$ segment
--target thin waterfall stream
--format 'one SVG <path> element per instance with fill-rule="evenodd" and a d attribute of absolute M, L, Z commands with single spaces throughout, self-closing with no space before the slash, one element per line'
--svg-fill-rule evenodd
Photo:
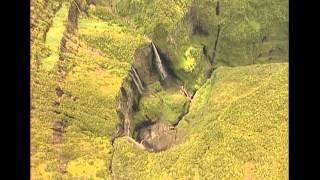
<path fill-rule="evenodd" d="M 143 83 L 142 85 L 141 79 L 136 70 L 133 66 L 132 69 L 132 70 L 137 80 L 139 86 L 142 91 L 144 90 Z"/>
<path fill-rule="evenodd" d="M 144 93 L 143 92 L 142 87 L 143 89 L 142 85 L 139 84 L 137 79 L 138 79 L 140 78 L 131 72 L 129 74 L 132 79 L 134 82 L 140 94 Z"/>
<path fill-rule="evenodd" d="M 162 63 L 162 61 L 156 47 L 155 46 L 153 42 L 151 42 L 152 44 L 153 50 L 156 57 L 155 60 L 156 58 L 156 63 L 162 79 L 163 80 L 167 77 L 167 73 Z"/>

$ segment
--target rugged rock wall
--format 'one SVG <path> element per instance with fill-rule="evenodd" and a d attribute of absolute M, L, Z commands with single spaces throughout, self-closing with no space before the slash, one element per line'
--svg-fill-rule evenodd
<path fill-rule="evenodd" d="M 135 129 L 135 125 L 133 122 L 133 114 L 138 111 L 138 107 L 140 98 L 144 92 L 145 88 L 150 84 L 157 81 L 157 75 L 153 65 L 153 55 L 152 50 L 150 45 L 145 45 L 135 51 L 135 61 L 123 82 L 119 92 L 117 112 L 120 123 L 120 128 L 122 133 L 127 136 L 131 137 Z M 142 85 L 142 88 L 140 87 L 138 81 L 140 81 Z"/>
<path fill-rule="evenodd" d="M 172 124 L 166 121 L 159 119 L 151 119 L 146 115 L 142 123 L 135 123 L 134 114 L 139 111 L 139 102 L 141 97 L 149 93 L 152 88 L 148 87 L 156 82 L 160 82 L 165 90 L 167 85 L 172 87 L 176 85 L 176 80 L 170 69 L 166 78 L 162 79 L 157 69 L 155 60 L 156 56 L 152 44 L 148 44 L 137 49 L 135 53 L 135 60 L 126 78 L 125 78 L 119 91 L 117 112 L 119 120 L 118 132 L 117 132 L 116 136 L 123 135 L 130 137 L 134 139 L 147 150 L 157 152 L 166 149 L 178 141 L 178 132 L 175 126 L 179 123 Z M 178 119 L 181 119 L 186 114 L 188 105 L 186 106 Z M 165 56 L 161 55 L 161 59 Z"/>
<path fill-rule="evenodd" d="M 117 112 L 119 119 L 119 126 L 120 134 L 128 136 L 133 138 L 144 146 L 147 150 L 158 151 L 166 149 L 176 142 L 177 130 L 175 127 L 187 112 L 190 104 L 188 100 L 183 106 L 183 110 L 176 120 L 174 124 L 169 123 L 159 117 L 161 119 L 151 119 L 147 116 L 143 118 L 143 123 L 136 124 L 135 120 L 133 117 L 135 113 L 139 111 L 139 103 L 140 99 L 148 89 L 148 86 L 158 81 L 159 81 L 163 88 L 165 89 L 173 87 L 179 88 L 179 85 L 184 88 L 185 82 L 176 75 L 176 69 L 174 69 L 174 64 L 180 61 L 178 52 L 183 43 L 181 37 L 186 36 L 189 38 L 194 35 L 208 36 L 208 30 L 203 25 L 199 17 L 199 9 L 194 6 L 193 5 L 180 21 L 172 32 L 168 32 L 165 27 L 160 25 L 155 28 L 151 38 L 154 42 L 155 47 L 150 44 L 143 46 L 135 51 L 135 60 L 127 76 L 123 82 L 119 92 Z M 207 54 L 211 52 L 210 47 L 207 47 L 207 53 L 203 51 L 204 55 L 202 60 L 205 65 L 205 69 L 201 73 L 206 73 L 207 70 L 211 68 L 212 56 Z M 169 75 L 164 78 L 160 75 L 159 68 L 156 63 L 157 53 L 161 58 L 161 64 L 167 73 Z M 143 87 L 140 87 L 139 82 L 140 80 Z M 190 91 L 186 87 L 185 92 Z"/>
<path fill-rule="evenodd" d="M 211 75 L 216 67 L 223 64 L 234 66 L 247 65 L 250 55 L 263 50 L 255 49 L 255 39 L 249 36 L 245 36 L 241 31 L 236 28 L 228 28 L 228 26 L 245 26 L 245 32 L 251 28 L 252 22 L 261 21 L 253 16 L 247 28 L 247 22 L 239 21 L 240 23 L 231 20 L 230 14 L 238 13 L 243 14 L 250 13 L 250 9 L 238 12 L 235 3 L 230 4 L 226 1 L 198 2 L 194 1 L 177 21 L 173 22 L 175 26 L 158 21 L 152 27 L 152 32 L 148 31 L 147 35 L 152 39 L 162 60 L 161 62 L 169 73 L 171 78 L 164 78 L 163 72 L 159 74 L 159 60 L 157 69 L 154 59 L 155 55 L 151 49 L 150 45 L 137 51 L 133 68 L 124 82 L 120 92 L 118 113 L 125 134 L 133 138 L 133 132 L 136 131 L 135 138 L 139 141 L 147 140 L 150 146 L 162 149 L 164 146 L 154 143 L 154 137 L 159 137 L 164 134 L 160 127 L 164 126 L 169 127 L 169 125 L 165 125 L 154 118 L 143 117 L 145 114 L 140 117 L 141 121 L 147 122 L 138 128 L 134 123 L 133 116 L 138 110 L 139 100 L 143 93 L 137 82 L 133 75 L 135 69 L 145 89 L 146 87 L 154 82 L 159 81 L 164 89 L 178 85 L 180 86 L 186 96 L 191 100 L 196 91 L 202 86 Z M 189 102 L 184 104 L 184 110 L 177 118 L 178 123 L 188 111 L 189 106 Z M 237 37 L 243 36 L 246 38 L 238 40 Z M 229 57 L 229 51 L 235 52 Z M 159 135 L 150 135 L 156 133 Z M 237 41 L 238 44 L 232 43 Z M 263 24 L 263 19 L 260 24 Z"/>
<path fill-rule="evenodd" d="M 156 69 L 155 69 L 153 60 L 154 56 L 152 50 L 151 44 L 147 44 L 137 49 L 134 56 L 135 56 L 135 61 L 133 65 L 133 66 L 137 71 L 144 86 L 146 86 L 146 87 L 151 84 L 158 80 L 158 76 L 156 73 Z"/>
<path fill-rule="evenodd" d="M 193 4 L 182 18 L 176 25 L 175 30 L 169 31 L 164 27 L 161 24 L 155 28 L 154 33 L 152 37 L 159 51 L 166 56 L 167 64 L 175 76 L 185 87 L 189 91 L 194 92 L 210 75 L 214 66 L 215 52 L 214 45 L 218 36 L 216 35 L 219 28 L 218 25 L 212 25 L 210 28 L 203 19 L 201 12 L 201 8 L 199 8 L 197 4 Z M 186 57 L 185 58 L 186 52 L 190 48 L 195 50 L 199 53 L 194 57 L 194 66 L 192 70 L 186 71 L 185 68 L 190 63 Z M 217 16 L 214 11 L 212 17 L 216 18 Z"/>
<path fill-rule="evenodd" d="M 175 143 L 176 143 L 177 137 L 176 139 L 177 134 L 177 130 L 169 123 L 165 121 L 159 121 L 151 125 L 139 129 L 138 134 L 137 141 L 141 143 L 146 149 L 157 152 L 158 151 L 164 150 L 166 149 Z"/>
<path fill-rule="evenodd" d="M 85 1 L 77 0 L 73 0 L 75 1 L 71 1 L 70 6 L 68 12 L 68 19 L 65 33 L 64 37 L 61 41 L 60 46 L 60 51 L 64 52 L 65 50 L 66 38 L 66 34 L 74 34 L 77 28 L 78 24 L 78 17 L 80 14 L 82 12 L 87 14 L 88 6 L 95 3 L 95 0 L 89 0 Z M 84 3 L 81 3 L 82 2 Z"/>

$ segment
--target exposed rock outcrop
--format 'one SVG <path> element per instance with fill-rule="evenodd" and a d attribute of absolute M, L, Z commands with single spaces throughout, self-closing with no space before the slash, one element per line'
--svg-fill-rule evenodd
<path fill-rule="evenodd" d="M 167 149 L 169 147 L 175 143 L 177 139 L 176 137 L 177 135 L 177 130 L 169 123 L 165 121 L 159 121 L 149 126 L 143 127 L 139 129 L 138 134 L 137 141 L 141 143 L 148 150 L 156 152 Z"/>
<path fill-rule="evenodd" d="M 119 92 L 117 112 L 120 121 L 119 125 L 122 129 L 121 131 L 124 135 L 134 139 L 148 150 L 155 151 L 160 151 L 166 149 L 175 143 L 177 132 L 176 127 L 181 119 L 188 113 L 191 101 L 195 92 L 187 87 L 182 86 L 183 82 L 178 79 L 173 69 L 173 64 L 178 62 L 180 59 L 176 53 L 179 37 L 186 34 L 190 37 L 197 34 L 204 36 L 209 36 L 209 32 L 207 28 L 200 19 L 200 9 L 193 5 L 177 25 L 175 31 L 169 32 L 160 24 L 155 28 L 153 36 L 154 43 L 142 46 L 135 51 L 135 61 L 132 66 L 123 82 Z M 188 98 L 187 102 L 183 104 L 183 110 L 177 118 L 174 124 L 170 124 L 164 119 L 151 119 L 146 118 L 139 123 L 139 127 L 135 123 L 133 117 L 135 113 L 139 111 L 139 103 L 140 99 L 148 90 L 148 86 L 156 82 L 158 80 L 164 89 L 175 87 L 178 89 L 180 84 L 182 93 Z M 202 72 L 207 74 L 209 78 L 213 70 L 217 46 L 220 33 L 220 25 L 218 25 L 216 39 L 213 40 L 213 45 L 204 44 L 202 53 L 204 58 L 208 65 Z M 220 16 L 220 7 L 218 2 L 216 5 L 216 16 Z"/>
<path fill-rule="evenodd" d="M 125 136 L 129 137 L 133 141 L 144 149 L 149 151 L 156 152 L 167 149 L 168 148 L 177 141 L 177 131 L 175 126 L 164 120 L 146 118 L 143 123 L 136 124 L 133 117 L 135 113 L 139 111 L 139 103 L 140 99 L 148 89 L 148 86 L 158 81 L 160 81 L 163 86 L 171 86 L 176 85 L 174 77 L 166 68 L 164 64 L 162 68 L 166 76 L 161 76 L 161 72 L 159 68 L 159 60 L 162 64 L 162 60 L 156 49 L 154 44 L 148 44 L 137 49 L 135 53 L 135 61 L 129 71 L 127 76 L 123 81 L 122 85 L 119 91 L 118 100 L 117 112 L 119 120 L 118 132 Z M 184 107 L 184 111 L 181 116 L 185 115 L 187 111 Z M 178 118 L 183 118 L 179 116 Z"/>
<path fill-rule="evenodd" d="M 147 44 L 147 45 L 142 46 L 136 50 L 134 55 L 135 61 L 133 65 L 133 66 L 136 70 L 138 74 L 139 75 L 143 85 L 147 87 L 149 85 L 157 81 L 158 80 L 157 77 L 156 70 L 154 66 L 153 59 L 153 54 L 151 44 Z"/>
<path fill-rule="evenodd" d="M 133 114 L 138 111 L 139 101 L 147 86 L 153 82 L 157 81 L 157 77 L 152 63 L 152 59 L 153 57 L 151 47 L 150 45 L 144 45 L 136 50 L 135 55 L 135 61 L 131 69 L 129 70 L 128 75 L 123 81 L 119 94 L 118 99 L 118 104 L 117 111 L 118 117 L 120 121 L 120 125 L 122 128 L 123 133 L 127 136 L 132 137 L 135 127 L 133 120 Z"/>

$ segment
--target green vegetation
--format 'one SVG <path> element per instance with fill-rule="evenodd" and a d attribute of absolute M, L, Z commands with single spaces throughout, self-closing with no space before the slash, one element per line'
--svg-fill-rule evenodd
<path fill-rule="evenodd" d="M 50 56 L 46 58 L 41 61 L 45 68 L 47 69 L 51 69 L 59 58 L 59 54 L 60 42 L 63 36 L 63 35 L 65 28 L 65 22 L 67 19 L 68 10 L 68 6 L 65 2 L 53 18 L 53 22 L 46 36 L 46 38 L 45 45 L 49 48 L 51 52 Z"/>
<path fill-rule="evenodd" d="M 148 35 L 152 35 L 156 27 L 160 24 L 168 30 L 174 30 L 175 26 L 178 22 L 183 16 L 192 2 L 189 0 L 180 0 L 176 1 L 168 0 L 141 1 L 125 0 L 114 0 L 113 3 L 113 12 L 122 17 L 127 17 L 132 18 L 137 26 L 140 30 Z"/>
<path fill-rule="evenodd" d="M 222 28 L 221 33 L 220 44 L 218 47 L 218 54 L 217 61 L 224 65 L 235 66 L 259 63 L 280 62 L 287 61 L 288 44 L 288 1 L 283 0 L 261 1 L 256 1 L 247 0 L 243 1 L 222 1 L 220 6 L 225 7 L 225 12 L 221 13 L 221 18 L 220 22 Z M 280 48 L 279 52 L 281 52 L 280 56 L 276 57 L 268 53 L 272 49 L 277 49 Z"/>
<path fill-rule="evenodd" d="M 139 106 L 140 111 L 135 114 L 135 124 L 139 125 L 144 121 L 146 116 L 152 120 L 154 121 L 159 120 L 163 120 L 168 121 L 172 123 L 175 123 L 178 117 L 183 110 L 183 105 L 187 100 L 185 96 L 178 90 L 174 89 L 171 89 L 166 91 L 161 87 L 159 82 L 153 84 L 150 88 L 151 89 L 156 92 L 148 95 L 143 96 L 140 101 Z"/>
<path fill-rule="evenodd" d="M 59 46 L 65 31 L 70 3 L 76 1 L 62 0 L 31 0 L 31 171 L 32 179 L 118 179 L 287 179 L 288 147 L 288 44 L 288 0 L 220 0 L 220 15 L 216 14 L 217 0 L 96 0 L 94 5 L 89 6 L 85 0 L 80 0 L 77 29 L 74 34 L 65 34 L 66 39 L 65 52 L 60 52 Z M 180 122 L 176 128 L 182 141 L 159 153 L 152 153 L 142 150 L 122 137 L 116 139 L 112 145 L 111 140 L 114 136 L 119 120 L 116 110 L 119 91 L 123 81 L 135 60 L 135 50 L 151 41 L 154 42 L 160 53 L 164 55 L 173 74 L 188 91 L 197 91 L 190 105 L 189 112 Z M 177 87 L 163 88 L 159 81 L 149 84 L 141 98 L 132 122 L 137 126 L 142 125 L 146 116 L 155 121 L 160 119 L 174 123 L 184 110 L 187 99 Z M 64 123 L 59 143 L 54 142 L 53 126 L 58 120 Z M 213 60 L 214 74 L 209 74 L 211 60 Z M 58 86 L 63 91 L 61 97 L 58 96 Z M 112 161 L 112 174 L 109 170 Z M 61 54 L 64 60 L 58 60 Z"/>
<path fill-rule="evenodd" d="M 177 76 L 180 79 L 184 82 L 184 86 L 191 90 L 196 90 L 206 81 L 207 77 L 208 62 L 206 61 L 205 57 L 202 53 L 202 48 L 198 42 L 197 42 L 190 44 L 190 45 L 185 51 L 181 58 L 173 67 Z"/>
<path fill-rule="evenodd" d="M 109 142 L 114 132 L 118 120 L 116 112 L 116 97 L 122 81 L 130 67 L 133 60 L 133 54 L 135 49 L 144 42 L 141 36 L 132 36 L 131 32 L 124 30 L 115 24 L 109 24 L 105 22 L 96 21 L 96 18 L 89 19 L 80 15 L 77 36 L 70 36 L 70 41 L 67 41 L 66 47 L 68 48 L 69 52 L 65 54 L 65 59 L 63 64 L 68 74 L 62 87 L 65 93 L 65 98 L 63 98 L 59 107 L 59 111 L 67 115 L 67 128 L 64 137 L 64 148 L 62 153 L 68 162 L 67 168 L 68 176 L 90 178 L 98 176 L 105 179 L 110 176 L 108 169 L 110 158 L 111 144 Z M 118 46 L 109 46 L 114 43 Z M 124 51 L 119 55 L 120 50 Z"/>
<path fill-rule="evenodd" d="M 107 55 L 112 59 L 116 59 L 119 61 L 124 62 L 133 63 L 133 54 L 136 48 L 143 43 L 147 42 L 145 38 L 141 35 L 134 33 L 130 32 L 129 30 L 124 27 L 122 27 L 117 24 L 100 21 L 95 18 L 80 18 L 79 23 L 79 32 L 80 39 L 90 44 L 92 48 L 100 50 L 103 53 Z"/>
<path fill-rule="evenodd" d="M 190 72 L 194 71 L 196 64 L 196 60 L 200 54 L 200 52 L 201 52 L 199 48 L 197 49 L 193 48 L 195 47 L 190 47 L 186 50 L 185 54 L 183 62 L 182 60 L 183 65 L 182 65 L 184 70 L 188 72 Z"/>
<path fill-rule="evenodd" d="M 46 177 L 50 178 L 58 177 L 57 168 L 58 161 L 56 157 L 57 149 L 52 147 L 52 131 L 48 130 L 52 127 L 52 122 L 59 116 L 52 112 L 52 103 L 55 98 L 55 83 L 58 77 L 53 73 L 49 73 L 41 66 L 39 66 L 41 58 L 45 58 L 50 54 L 50 50 L 44 44 L 45 39 L 44 36 L 51 23 L 55 13 L 59 8 L 61 1 L 53 1 L 33 0 L 31 3 L 31 63 L 31 129 L 31 170 L 32 178 L 39 178 Z"/>
<path fill-rule="evenodd" d="M 50 130 L 52 123 L 59 116 L 52 112 L 53 108 L 51 103 L 54 101 L 55 97 L 55 81 L 58 77 L 52 74 L 48 74 L 43 68 L 36 69 L 31 69 L 31 100 L 32 98 L 31 107 L 31 170 L 31 174 L 33 178 L 47 177 L 54 177 L 56 174 L 57 169 L 53 170 L 45 171 L 49 167 L 55 167 L 57 163 L 56 154 L 56 150 L 52 144 L 52 131 Z"/>
<path fill-rule="evenodd" d="M 62 3 L 63 2 L 58 0 L 56 1 L 50 0 L 46 1 L 42 0 L 32 0 L 30 9 L 31 13 L 31 31 L 30 29 L 31 35 L 31 57 L 32 63 L 40 63 L 39 60 L 44 57 L 48 56 L 50 50 L 46 47 L 44 43 L 45 39 L 45 35 L 49 27 L 52 22 L 53 17 L 56 11 L 58 10 Z"/>
<path fill-rule="evenodd" d="M 108 167 L 111 155 L 111 147 L 110 140 L 118 121 L 115 109 L 117 92 L 133 61 L 133 56 L 135 49 L 147 41 L 141 36 L 137 36 L 124 28 L 113 23 L 101 21 L 96 17 L 86 17 L 80 14 L 77 35 L 68 34 L 66 46 L 67 52 L 63 54 L 65 60 L 48 62 L 47 60 L 59 55 L 60 51 L 54 51 L 47 59 L 43 59 L 41 65 L 32 69 L 32 104 L 33 108 L 31 120 L 32 126 L 32 178 L 65 178 L 69 179 L 73 177 L 91 178 L 96 176 L 105 179 L 110 177 Z M 47 34 L 46 42 L 51 51 L 58 48 L 62 35 L 67 7 L 64 5 L 55 15 L 52 26 Z M 52 123 L 59 118 L 66 123 L 61 144 L 54 144 L 52 140 Z M 55 90 L 59 84 L 64 93 L 60 99 L 58 107 L 53 107 L 53 103 L 58 100 Z M 64 161 L 66 165 L 64 169 L 68 173 L 62 173 L 61 166 Z M 57 67 L 62 67 L 64 72 L 59 72 Z M 110 46 L 110 44 L 117 44 L 117 46 Z M 52 68 L 48 69 L 49 64 Z"/>
<path fill-rule="evenodd" d="M 161 153 L 150 153 L 137 149 L 135 145 L 131 144 L 124 139 L 116 140 L 116 148 L 113 165 L 115 174 L 121 179 L 174 179 L 178 178 L 187 179 L 197 178 L 212 179 L 241 179 L 245 177 L 252 179 L 287 179 L 288 167 L 287 131 L 288 127 L 288 64 L 279 64 L 258 65 L 234 68 L 220 67 L 202 88 L 200 88 L 191 105 L 190 112 L 179 125 L 182 131 L 188 132 L 183 142 Z"/>

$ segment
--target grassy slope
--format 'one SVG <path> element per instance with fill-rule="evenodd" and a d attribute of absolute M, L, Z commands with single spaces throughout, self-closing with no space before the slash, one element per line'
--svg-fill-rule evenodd
<path fill-rule="evenodd" d="M 48 57 L 42 60 L 42 63 L 45 68 L 50 70 L 55 65 L 59 58 L 59 52 L 60 42 L 64 32 L 65 28 L 65 23 L 67 19 L 68 11 L 68 7 L 69 7 L 68 3 L 63 3 L 62 6 L 56 14 L 54 18 L 53 17 L 53 22 L 46 36 L 46 38 L 45 45 L 50 49 L 51 53 Z"/>
<path fill-rule="evenodd" d="M 286 62 L 288 49 L 288 0 L 263 0 L 259 1 L 245 0 L 220 0 L 220 16 L 216 16 L 216 1 L 206 0 L 198 0 L 194 1 L 188 0 L 180 0 L 176 1 L 168 0 L 138 1 L 123 0 L 121 1 L 113 1 L 113 13 L 121 17 L 126 20 L 124 24 L 148 35 L 155 43 L 161 51 L 165 52 L 170 59 L 172 67 L 175 73 L 185 84 L 188 89 L 197 89 L 203 84 L 206 79 L 205 75 L 208 65 L 202 53 L 202 47 L 206 44 L 210 57 L 212 55 L 218 29 L 218 24 L 222 25 L 215 59 L 215 66 L 238 66 L 263 63 Z M 209 34 L 193 34 L 191 25 L 190 16 L 196 16 L 202 27 Z M 190 49 L 194 49 L 194 53 L 188 53 Z M 262 42 L 263 36 L 267 36 L 266 40 Z M 111 7 L 107 3 L 106 7 Z M 102 12 L 99 17 L 103 17 Z M 136 27 L 131 25 L 136 23 Z M 189 12 L 192 7 L 192 13 Z"/>
<path fill-rule="evenodd" d="M 62 87 L 66 95 L 61 102 L 60 111 L 68 115 L 68 126 L 64 135 L 64 143 L 62 153 L 68 162 L 66 178 L 109 178 L 110 176 L 108 169 L 111 149 L 110 139 L 115 129 L 116 124 L 118 121 L 116 113 L 116 97 L 122 81 L 130 67 L 133 60 L 134 50 L 140 45 L 146 41 L 142 36 L 134 35 L 129 31 L 115 24 L 102 21 L 93 16 L 88 17 L 80 16 L 79 21 L 79 28 L 76 35 L 69 37 L 73 40 L 67 42 L 67 47 L 70 51 L 66 56 L 64 67 L 67 68 L 68 74 Z"/>
<path fill-rule="evenodd" d="M 44 177 L 56 177 L 56 169 L 55 167 L 57 163 L 56 152 L 52 145 L 52 131 L 48 130 L 52 125 L 53 121 L 58 118 L 58 115 L 52 112 L 52 103 L 56 97 L 54 89 L 56 84 L 57 76 L 55 73 L 48 73 L 42 66 L 38 66 L 40 60 L 48 55 L 50 50 L 45 45 L 43 38 L 46 30 L 51 23 L 57 9 L 61 3 L 60 1 L 47 1 L 47 2 L 40 0 L 33 0 L 31 3 L 31 47 L 31 121 L 31 175 L 32 179 L 44 179 Z"/>
<path fill-rule="evenodd" d="M 159 153 L 149 153 L 139 150 L 123 138 L 116 141 L 116 153 L 114 159 L 114 172 L 121 179 L 170 179 L 180 178 L 187 179 L 200 177 L 210 179 L 237 179 L 248 177 L 255 179 L 286 179 L 288 170 L 287 165 L 288 159 L 287 155 L 288 101 L 287 96 L 288 64 L 271 64 L 247 66 L 234 68 L 220 67 L 206 84 L 199 90 L 194 99 L 189 113 L 178 127 L 188 132 L 184 142 L 166 151 Z"/>
<path fill-rule="evenodd" d="M 31 69 L 31 98 L 32 100 L 31 105 L 32 109 L 31 110 L 31 172 L 32 178 L 40 178 L 53 176 L 55 174 L 56 168 L 54 168 L 57 162 L 55 154 L 56 152 L 52 144 L 52 130 L 50 129 L 54 120 L 58 118 L 58 115 L 52 112 L 53 108 L 51 103 L 54 101 L 55 97 L 55 91 L 54 91 L 56 76 L 52 74 L 50 76 L 44 69 L 41 68 L 37 69 Z"/>
<path fill-rule="evenodd" d="M 53 50 L 46 49 L 41 41 L 44 28 L 53 17 L 51 7 L 55 7 L 56 2 L 49 1 L 49 5 L 44 8 L 36 6 L 33 14 L 37 16 L 33 19 L 39 19 L 32 33 L 33 40 L 32 47 L 31 91 L 32 95 L 31 128 L 31 158 L 32 166 L 31 171 L 35 179 L 58 178 L 96 178 L 109 179 L 110 175 L 107 170 L 110 157 L 110 147 L 109 139 L 117 120 L 115 112 L 115 97 L 121 82 L 133 60 L 133 52 L 138 46 L 146 41 L 138 32 L 152 33 L 152 28 L 160 22 L 171 28 L 176 26 L 177 21 L 171 22 L 170 17 L 179 17 L 173 19 L 178 20 L 182 17 L 186 5 L 176 5 L 171 9 L 171 1 L 156 1 L 148 5 L 134 17 L 135 22 L 127 17 L 112 16 L 105 7 L 98 6 L 89 10 L 90 17 L 80 17 L 79 24 L 79 30 L 75 36 L 70 36 L 71 41 L 67 41 L 67 47 L 70 51 L 62 65 L 67 69 L 67 77 L 61 85 L 65 92 L 58 110 L 60 114 L 53 113 L 52 102 L 56 99 L 55 90 L 58 81 L 56 69 L 47 72 L 42 65 L 38 68 L 34 67 L 35 58 L 45 59 Z M 279 72 L 287 65 L 273 64 L 233 68 L 227 68 L 221 67 L 206 85 L 200 89 L 195 98 L 189 115 L 182 121 L 181 128 L 189 131 L 185 142 L 159 154 L 151 154 L 137 150 L 123 139 L 116 142 L 116 155 L 114 161 L 114 171 L 119 177 L 130 179 L 138 178 L 167 179 L 178 177 L 203 177 L 219 179 L 235 177 L 251 176 L 257 179 L 286 179 L 287 165 L 287 105 L 287 81 L 286 70 Z M 61 145 L 52 145 L 52 122 L 56 119 L 67 120 L 67 124 Z M 197 49 L 199 44 L 207 40 L 198 40 L 202 38 L 192 37 L 192 41 L 184 40 L 178 41 L 179 47 L 184 47 L 179 51 L 187 57 L 180 57 L 182 62 L 178 66 L 191 65 L 182 61 L 192 59 L 186 52 L 191 46 Z M 67 174 L 61 175 L 58 168 L 58 156 L 62 156 L 67 163 Z M 164 108 L 164 113 L 170 117 L 177 112 Z M 56 18 L 58 24 L 62 25 L 64 18 Z M 175 94 L 169 95 L 168 99 L 175 99 Z M 132 29 L 137 27 L 143 29 L 137 31 Z M 286 40 L 279 39 L 281 43 L 285 44 Z M 100 14 L 100 19 L 92 15 Z M 231 52 L 220 52 L 225 55 Z M 210 39 L 215 35 L 210 33 Z M 167 105 L 175 107 L 174 103 Z M 141 16 L 145 12 L 149 15 Z M 185 76 L 187 80 L 193 78 Z M 152 9 L 157 6 L 156 12 Z M 212 122 L 219 119 L 216 124 Z M 241 48 L 234 51 L 242 51 Z"/>
<path fill-rule="evenodd" d="M 46 32 L 51 24 L 56 11 L 58 10 L 61 4 L 61 0 L 50 0 L 46 1 L 42 0 L 32 0 L 31 3 L 30 10 L 31 8 L 31 18 L 30 16 L 31 22 L 31 43 L 30 41 L 31 47 L 31 58 L 33 63 L 37 62 L 38 64 L 41 57 L 42 58 L 49 56 L 50 51 L 47 46 L 46 48 L 44 41 L 45 41 L 45 36 Z"/>
<path fill-rule="evenodd" d="M 75 66 L 69 74 L 66 80 L 65 87 L 67 93 L 79 98 L 76 102 L 71 99 L 66 99 L 62 105 L 63 111 L 67 112 L 75 118 L 70 123 L 67 133 L 65 134 L 68 147 L 65 152 L 72 156 L 68 166 L 68 170 L 72 177 L 84 177 L 86 178 L 99 176 L 102 177 L 108 177 L 108 167 L 110 156 L 111 145 L 109 141 L 118 120 L 116 114 L 116 96 L 121 85 L 122 80 L 125 76 L 127 71 L 130 66 L 130 62 L 122 62 L 118 59 L 113 59 L 106 57 L 114 54 L 110 51 L 104 51 L 104 53 L 98 50 L 88 51 L 89 47 L 83 46 L 76 52 L 72 53 L 77 56 L 69 61 L 77 62 Z M 120 40 L 117 38 L 112 39 L 104 44 L 98 44 L 95 38 L 103 38 L 107 39 L 110 33 L 101 33 L 91 28 L 91 32 L 86 32 L 81 29 L 82 20 L 80 20 L 79 29 L 79 36 L 89 37 L 91 33 L 90 40 L 84 41 L 86 45 L 91 47 L 98 46 L 104 49 L 110 43 L 114 43 Z M 121 29 L 115 30 L 107 29 L 113 33 L 120 35 L 121 38 L 127 36 L 128 40 L 132 40 L 130 34 L 121 34 Z M 134 39 L 136 45 L 141 41 L 138 39 Z M 126 53 L 133 55 L 134 50 Z M 124 48 L 125 43 L 118 46 Z M 87 149 L 81 148 L 87 144 Z M 80 134 L 84 137 L 79 138 L 78 134 Z M 98 145 L 100 148 L 93 147 Z M 103 54 L 104 56 L 98 55 Z"/>
<path fill-rule="evenodd" d="M 122 81 L 131 65 L 135 49 L 147 41 L 143 37 L 133 33 L 128 30 L 113 23 L 102 21 L 93 16 L 88 17 L 80 16 L 79 21 L 79 28 L 76 35 L 68 35 L 68 39 L 66 46 L 69 52 L 65 54 L 65 61 L 50 61 L 49 64 L 46 60 L 37 68 L 32 66 L 32 104 L 33 108 L 31 121 L 32 125 L 31 133 L 32 159 L 32 174 L 35 179 L 39 178 L 44 179 L 49 178 L 98 178 L 106 179 L 110 177 L 108 170 L 111 149 L 110 140 L 112 134 L 118 121 L 115 110 L 116 104 L 116 97 Z M 55 49 L 60 41 L 58 36 L 61 35 L 65 18 L 61 18 L 60 10 L 53 19 L 53 25 L 48 31 L 46 44 Z M 67 123 L 62 138 L 62 144 L 52 144 L 52 123 L 57 119 L 61 119 Z M 65 94 L 61 97 L 60 106 L 56 109 L 52 108 L 52 104 L 56 99 L 55 88 L 59 83 Z M 59 62 L 66 71 L 66 76 L 62 82 L 58 82 L 59 75 L 56 68 L 51 68 Z M 59 169 L 61 161 L 66 162 L 66 173 L 62 174 Z M 47 70 L 48 65 L 53 66 Z M 110 46 L 115 43 L 118 46 Z"/>

